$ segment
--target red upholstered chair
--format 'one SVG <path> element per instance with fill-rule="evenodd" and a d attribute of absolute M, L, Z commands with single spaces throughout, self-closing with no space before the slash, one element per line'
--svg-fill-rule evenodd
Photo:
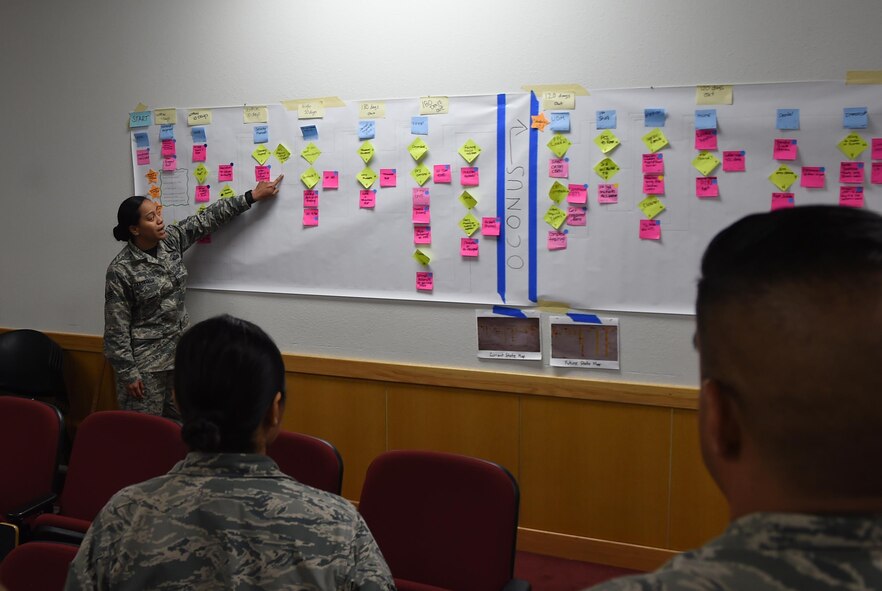
<path fill-rule="evenodd" d="M 399 590 L 426 591 L 433 589 L 454 589 L 458 591 L 498 591 L 504 588 L 530 590 L 529 582 L 513 580 L 519 504 L 519 488 L 513 476 L 503 467 L 484 460 L 452 454 L 427 451 L 399 450 L 383 453 L 369 465 L 360 500 L 359 509 L 375 538 L 390 568 Z"/>
<path fill-rule="evenodd" d="M 281 431 L 276 439 L 267 450 L 267 455 L 277 463 L 281 471 L 302 483 L 312 487 L 339 495 L 342 489 L 343 461 L 336 447 L 322 439 L 304 434 L 285 431 Z"/>
<path fill-rule="evenodd" d="M 69 566 L 79 548 L 75 545 L 46 542 L 30 542 L 17 547 L 0 564 L 0 584 L 10 591 L 59 591 L 64 588 Z"/>

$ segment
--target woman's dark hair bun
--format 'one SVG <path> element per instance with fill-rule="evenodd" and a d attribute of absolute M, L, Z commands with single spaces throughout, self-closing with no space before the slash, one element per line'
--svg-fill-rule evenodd
<path fill-rule="evenodd" d="M 113 235 L 116 240 L 121 241 L 127 241 L 132 237 L 128 229 L 119 225 L 118 225 L 113 228 Z"/>
<path fill-rule="evenodd" d="M 216 452 L 220 450 L 221 444 L 221 430 L 218 424 L 209 418 L 198 417 L 184 423 L 182 427 L 182 437 L 186 444 L 192 449 L 207 452 Z"/>

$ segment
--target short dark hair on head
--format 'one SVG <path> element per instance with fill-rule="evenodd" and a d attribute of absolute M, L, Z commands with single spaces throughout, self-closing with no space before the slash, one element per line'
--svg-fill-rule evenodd
<path fill-rule="evenodd" d="M 285 370 L 279 349 L 264 331 L 252 323 L 227 315 L 222 315 L 198 323 L 183 334 L 176 350 L 174 377 L 175 395 L 183 420 L 182 436 L 192 450 L 206 452 L 250 453 L 254 451 L 254 436 L 278 392 L 285 394 Z"/>
<path fill-rule="evenodd" d="M 121 241 L 126 241 L 131 240 L 132 236 L 129 230 L 130 226 L 137 225 L 140 219 L 140 205 L 148 199 L 143 196 L 131 196 L 122 201 L 118 209 L 117 219 L 118 223 L 113 229 L 113 235 L 116 240 Z"/>

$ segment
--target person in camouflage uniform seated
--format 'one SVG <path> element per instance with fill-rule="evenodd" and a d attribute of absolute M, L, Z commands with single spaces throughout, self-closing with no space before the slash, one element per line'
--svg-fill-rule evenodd
<path fill-rule="evenodd" d="M 285 372 L 281 354 L 268 335 L 252 323 L 222 315 L 199 323 L 183 334 L 176 352 L 174 386 L 183 421 L 182 436 L 192 451 L 167 474 L 127 488 L 114 495 L 93 522 L 69 570 L 66 589 L 140 590 L 145 589 L 227 589 L 394 590 L 394 585 L 389 569 L 365 522 L 349 502 L 338 496 L 306 486 L 283 474 L 265 452 L 278 433 L 285 402 Z"/>
<path fill-rule="evenodd" d="M 725 533 L 702 547 L 675 557 L 655 573 L 614 580 L 593 588 L 602 591 L 729 590 L 771 591 L 882 590 L 882 371 L 878 365 L 882 359 L 882 217 L 866 210 L 819 206 L 809 206 L 747 216 L 716 235 L 704 254 L 698 287 L 696 344 L 700 359 L 699 430 L 704 463 L 729 503 L 731 522 Z"/>
<path fill-rule="evenodd" d="M 128 243 L 109 265 L 106 273 L 104 351 L 115 372 L 118 408 L 180 418 L 172 401 L 171 388 L 174 351 L 178 340 L 189 321 L 184 302 L 187 283 L 187 271 L 183 262 L 183 253 L 199 239 L 215 230 L 249 208 L 254 202 L 276 196 L 283 176 L 271 182 L 261 182 L 251 191 L 237 197 L 219 200 L 202 211 L 177 224 L 164 226 L 160 208 L 146 197 L 135 196 L 124 200 L 118 209 L 118 225 L 113 229 L 114 238 Z"/>

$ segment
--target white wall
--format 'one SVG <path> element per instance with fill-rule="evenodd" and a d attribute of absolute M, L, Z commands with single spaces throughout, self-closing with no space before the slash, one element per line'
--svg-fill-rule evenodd
<path fill-rule="evenodd" d="M 0 326 L 101 334 L 105 266 L 121 246 L 111 238 L 117 205 L 133 189 L 126 114 L 136 105 L 192 107 L 271 102 L 289 98 L 333 95 L 353 99 L 491 93 L 519 90 L 523 84 L 577 82 L 590 89 L 680 85 L 842 79 L 847 70 L 882 69 L 882 15 L 877 0 L 676 0 L 653 2 L 644 0 L 529 2 L 522 0 L 450 0 L 438 3 L 391 0 L 377 2 L 268 0 L 253 2 L 229 0 L 85 0 L 78 2 L 4 0 L 0 12 L 0 65 L 2 74 L 0 141 Z M 191 291 L 188 305 L 195 321 L 223 311 L 251 319 L 269 330 L 283 351 L 436 365 L 567 375 L 571 371 L 475 360 L 474 309 L 470 306 Z M 622 371 L 569 374 L 578 376 L 693 385 L 697 383 L 696 360 L 691 348 L 692 318 L 621 313 Z"/>

